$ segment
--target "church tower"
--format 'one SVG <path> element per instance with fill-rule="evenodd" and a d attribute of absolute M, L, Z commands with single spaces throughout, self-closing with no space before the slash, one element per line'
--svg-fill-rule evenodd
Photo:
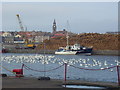
<path fill-rule="evenodd" d="M 56 22 L 54 18 L 53 27 L 53 33 L 56 32 L 57 27 L 56 26 Z"/>

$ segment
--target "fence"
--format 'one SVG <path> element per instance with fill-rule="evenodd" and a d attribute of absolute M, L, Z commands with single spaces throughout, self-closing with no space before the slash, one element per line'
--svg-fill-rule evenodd
<path fill-rule="evenodd" d="M 22 64 L 22 68 L 20 69 L 32 70 L 30 71 L 41 72 L 45 72 L 43 73 L 48 72 L 50 72 L 58 69 L 64 67 L 64 83 L 66 84 L 67 79 L 67 75 L 68 69 L 67 70 L 68 64 L 71 68 L 72 67 L 76 69 L 82 70 L 95 71 L 105 70 L 109 69 L 116 68 L 117 77 L 116 75 L 117 78 L 118 86 L 120 86 L 120 66 L 119 65 L 115 66 L 107 67 L 108 68 L 96 69 L 90 69 L 78 67 L 73 65 L 69 65 L 68 63 L 65 63 L 57 67 L 47 70 L 43 69 L 45 70 L 37 70 L 27 66 L 28 65 Z M 16 74 L 12 72 L 12 71 L 3 66 L 1 67 L 8 71 L 13 73 L 14 74 Z M 44 75 L 45 75 L 45 74 L 44 73 Z"/>
<path fill-rule="evenodd" d="M 117 78 L 119 87 L 120 85 L 120 66 L 119 65 L 115 66 L 107 67 L 108 68 L 96 69 L 89 69 L 85 68 L 77 67 L 73 65 L 69 65 L 68 63 L 64 63 L 63 65 L 53 68 L 49 70 L 45 70 L 41 71 L 43 70 L 39 71 L 41 70 L 36 70 L 31 68 L 24 64 L 21 66 L 24 66 L 24 69 L 29 70 L 31 70 L 37 72 L 50 72 L 58 69 L 64 66 L 64 82 L 66 85 L 67 77 L 67 69 L 68 65 L 71 67 L 82 70 L 96 71 L 97 71 L 110 69 L 115 68 L 116 68 Z"/>

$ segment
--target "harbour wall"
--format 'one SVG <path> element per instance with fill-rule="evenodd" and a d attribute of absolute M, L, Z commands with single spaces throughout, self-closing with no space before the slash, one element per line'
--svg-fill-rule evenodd
<path fill-rule="evenodd" d="M 10 49 L 9 48 L 8 53 L 31 53 L 44 54 L 44 53 L 47 54 L 54 54 L 55 50 L 42 50 L 30 49 Z"/>
<path fill-rule="evenodd" d="M 93 50 L 92 54 L 95 55 L 109 55 L 120 56 L 120 51 L 118 50 Z"/>
<path fill-rule="evenodd" d="M 29 49 L 10 49 L 9 48 L 8 53 L 31 53 L 42 54 L 46 53 L 44 54 L 54 54 L 55 50 L 43 50 Z M 111 55 L 120 56 L 120 54 L 118 50 L 93 50 L 92 53 L 92 55 Z"/>

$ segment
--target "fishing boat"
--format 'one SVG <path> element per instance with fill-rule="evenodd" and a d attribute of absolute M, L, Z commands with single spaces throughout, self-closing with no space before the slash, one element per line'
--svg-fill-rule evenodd
<path fill-rule="evenodd" d="M 56 52 L 55 50 L 55 54 L 68 55 L 75 55 L 79 54 L 90 55 L 92 54 L 92 50 L 93 48 L 92 47 L 88 47 L 82 46 L 81 45 L 76 43 L 77 44 L 72 45 L 68 45 L 65 47 L 60 47 Z"/>
<path fill-rule="evenodd" d="M 7 53 L 9 51 L 5 48 L 2 48 L 2 50 L 0 50 L 0 53 Z"/>
<path fill-rule="evenodd" d="M 66 55 L 73 55 L 80 54 L 91 55 L 92 53 L 93 46 L 92 48 L 92 46 L 90 47 L 80 46 L 82 45 L 75 43 L 77 44 L 71 45 L 69 45 L 68 38 L 69 40 L 68 31 L 66 35 L 67 41 L 67 46 L 65 47 L 60 47 L 56 52 L 55 50 L 55 54 Z"/>
<path fill-rule="evenodd" d="M 55 54 L 64 55 L 69 55 L 67 54 L 72 55 L 78 54 L 77 53 L 77 51 L 73 51 L 64 49 L 65 48 L 62 48 L 58 49 L 56 52 L 55 50 Z"/>
<path fill-rule="evenodd" d="M 0 52 L 1 53 L 7 53 L 7 50 L 6 49 L 2 49 Z"/>
<path fill-rule="evenodd" d="M 91 55 L 92 53 L 93 47 L 92 46 L 90 47 L 81 46 L 80 44 L 74 44 L 73 47 L 76 47 L 77 49 L 73 48 L 72 51 L 77 51 L 76 55 L 77 54 L 78 54 Z M 77 48 L 77 47 L 78 47 L 79 48 Z"/>

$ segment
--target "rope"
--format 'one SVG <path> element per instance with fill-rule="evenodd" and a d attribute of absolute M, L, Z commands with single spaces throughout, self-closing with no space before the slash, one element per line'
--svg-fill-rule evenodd
<path fill-rule="evenodd" d="M 92 69 L 82 68 L 71 65 L 69 65 L 75 68 L 87 70 L 94 70 L 92 71 L 104 70 L 114 68 L 118 66 L 114 66 L 106 68 L 96 69 Z"/>
<path fill-rule="evenodd" d="M 58 69 L 64 65 L 64 64 L 60 66 L 49 70 L 43 71 L 33 69 L 25 65 L 24 64 L 25 69 L 34 71 L 39 72 L 48 72 Z"/>
<path fill-rule="evenodd" d="M 3 66 L 1 64 L 0 66 L 2 66 L 2 68 L 3 68 L 8 71 L 14 74 L 15 74 L 15 73 Z"/>

